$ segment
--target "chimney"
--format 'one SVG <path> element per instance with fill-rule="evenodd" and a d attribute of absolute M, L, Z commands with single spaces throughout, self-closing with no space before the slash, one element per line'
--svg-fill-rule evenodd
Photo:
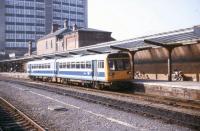
<path fill-rule="evenodd" d="M 68 20 L 66 18 L 64 21 L 64 28 L 67 29 L 68 27 Z"/>
<path fill-rule="evenodd" d="M 58 30 L 58 24 L 52 24 L 52 33 Z"/>
<path fill-rule="evenodd" d="M 29 42 L 28 55 L 31 56 L 32 54 L 32 41 L 29 41 Z"/>
<path fill-rule="evenodd" d="M 73 31 L 77 30 L 77 28 L 78 28 L 76 24 L 74 24 L 73 27 Z"/>

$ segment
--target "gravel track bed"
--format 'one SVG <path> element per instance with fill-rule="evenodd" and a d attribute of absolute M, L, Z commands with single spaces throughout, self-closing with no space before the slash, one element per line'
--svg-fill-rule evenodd
<path fill-rule="evenodd" d="M 70 85 L 54 84 L 53 82 L 53 84 L 45 82 L 35 81 L 29 81 L 29 83 L 34 84 L 35 84 L 43 86 L 44 85 L 52 88 L 56 88 L 70 91 L 83 93 L 87 94 L 91 94 L 95 96 L 102 96 L 106 98 L 109 98 L 117 100 L 124 101 L 132 103 L 132 102 L 135 103 L 143 105 L 151 105 L 153 107 L 158 107 L 162 109 L 169 109 L 173 111 L 182 112 L 186 113 L 187 114 L 192 114 L 198 116 L 200 116 L 200 112 L 199 111 L 195 109 L 191 109 L 183 108 L 178 106 L 168 105 L 161 103 L 144 100 L 138 97 L 134 97 L 130 95 L 126 96 L 126 94 L 121 95 L 123 94 L 120 93 L 107 91 L 101 91 L 101 92 L 94 90 L 90 91 L 92 90 L 86 88 L 82 89 L 84 87 L 75 87 Z M 115 95 L 118 94 L 120 95 Z"/>
<path fill-rule="evenodd" d="M 43 125 L 52 131 L 56 130 L 65 131 L 63 130 L 72 131 L 122 131 L 145 130 L 160 130 L 165 131 L 172 130 L 189 131 L 193 129 L 169 123 L 165 123 L 158 119 L 151 119 L 151 118 L 132 113 L 125 112 L 111 108 L 101 105 L 87 102 L 67 96 L 63 96 L 55 93 L 37 89 L 28 88 L 24 86 L 12 84 L 0 81 L 0 95 L 8 100 L 17 107 L 23 111 Z M 67 110 L 55 111 L 49 109 L 55 107 L 62 107 Z"/>

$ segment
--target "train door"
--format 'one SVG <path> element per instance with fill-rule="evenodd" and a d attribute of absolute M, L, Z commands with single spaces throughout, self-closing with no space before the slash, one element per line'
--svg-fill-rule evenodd
<path fill-rule="evenodd" d="M 29 64 L 28 65 L 28 73 L 31 74 L 31 66 L 33 65 Z"/>
<path fill-rule="evenodd" d="M 56 68 L 55 74 L 58 75 L 59 73 L 59 62 L 56 62 L 56 66 L 55 70 Z"/>
<path fill-rule="evenodd" d="M 97 64 L 97 60 L 93 60 L 92 63 L 92 74 L 93 80 L 97 81 L 96 80 L 98 79 L 98 75 Z"/>

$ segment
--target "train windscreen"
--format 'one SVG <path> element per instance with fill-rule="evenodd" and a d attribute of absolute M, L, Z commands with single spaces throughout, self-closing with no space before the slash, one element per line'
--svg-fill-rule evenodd
<path fill-rule="evenodd" d="M 119 71 L 126 70 L 130 70 L 130 59 L 128 54 L 111 54 L 108 56 L 108 60 L 109 68 L 111 71 Z"/>

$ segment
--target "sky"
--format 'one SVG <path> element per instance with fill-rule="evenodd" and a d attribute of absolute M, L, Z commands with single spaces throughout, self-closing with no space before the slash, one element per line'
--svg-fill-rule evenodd
<path fill-rule="evenodd" d="M 112 35 L 115 39 L 120 40 L 129 39 L 141 36 L 149 35 L 159 33 L 185 28 L 192 27 L 195 25 L 200 25 L 200 0 L 88 0 L 88 27 L 93 28 L 109 31 L 113 32 Z"/>

